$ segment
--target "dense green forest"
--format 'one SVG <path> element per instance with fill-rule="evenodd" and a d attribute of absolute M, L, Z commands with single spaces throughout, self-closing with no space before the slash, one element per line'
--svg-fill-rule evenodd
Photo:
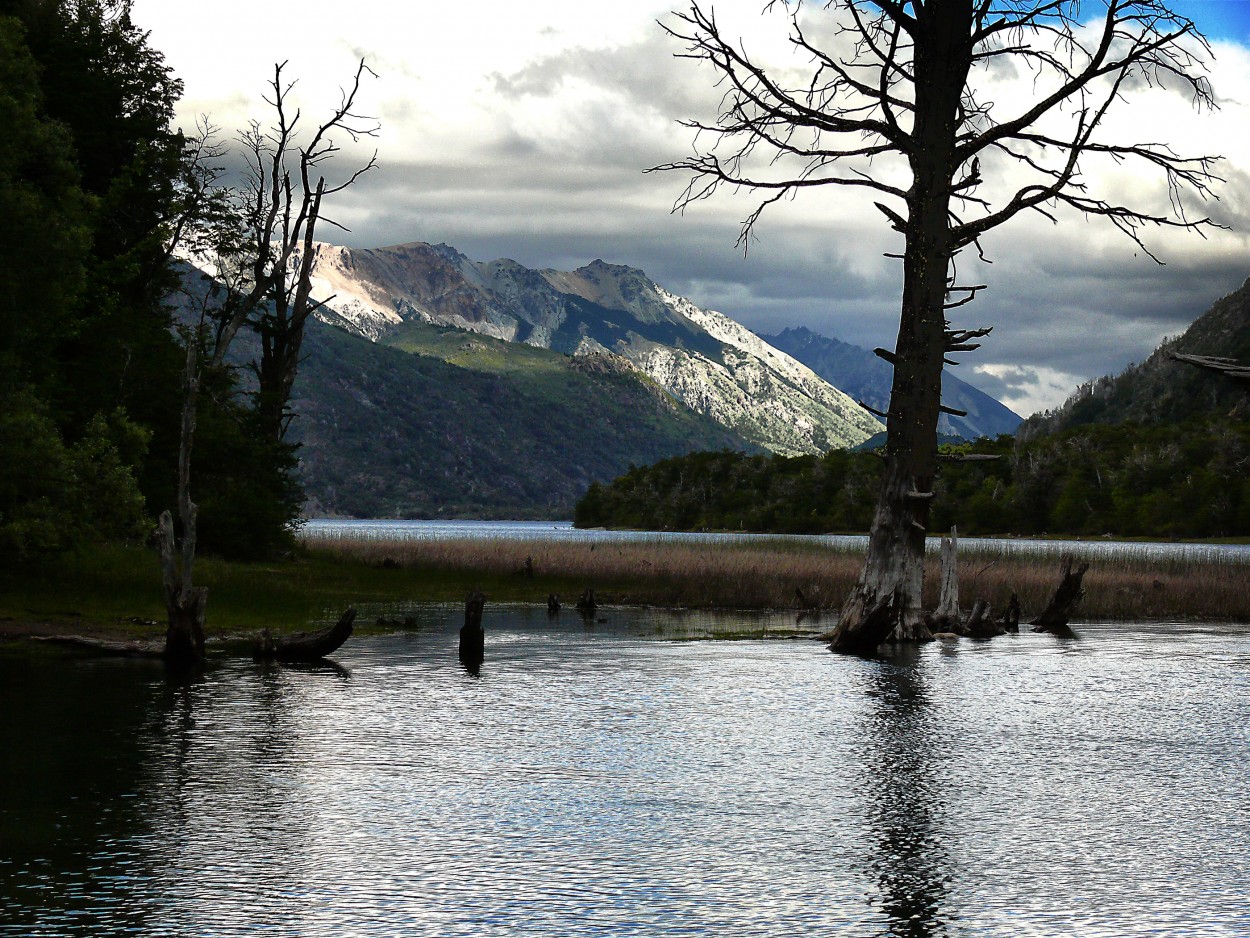
<path fill-rule="evenodd" d="M 196 145 L 171 124 L 182 87 L 141 29 L 131 21 L 127 0 L 0 0 L 0 219 L 0 454 L 0 563 L 32 562 L 87 543 L 145 536 L 156 513 L 174 503 L 185 353 L 165 300 L 176 285 L 168 261 L 174 239 L 204 221 L 192 160 Z M 265 556 L 285 547 L 300 500 L 292 448 L 254 433 L 255 408 L 225 369 L 205 374 L 195 451 L 194 492 L 200 507 L 200 543 L 204 549 L 241 557 Z"/>
<path fill-rule="evenodd" d="M 989 461 L 944 460 L 936 486 L 930 526 L 936 533 L 955 525 L 965 534 L 1046 534 L 1175 537 L 1222 537 L 1250 535 L 1250 422 L 1213 419 L 1180 424 L 1083 426 L 1021 444 L 1009 437 L 943 449 L 950 458 L 980 453 L 1000 457 Z M 794 533 L 863 532 L 871 525 L 880 460 L 876 454 L 833 451 L 822 457 L 749 456 L 734 452 L 702 453 L 633 469 L 607 486 L 592 486 L 576 509 L 576 525 L 665 530 L 734 530 Z"/>

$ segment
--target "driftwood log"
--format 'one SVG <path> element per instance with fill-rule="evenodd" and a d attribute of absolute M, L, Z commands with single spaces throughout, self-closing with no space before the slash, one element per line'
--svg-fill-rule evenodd
<path fill-rule="evenodd" d="M 134 657 L 158 659 L 165 657 L 164 643 L 138 640 L 130 641 L 106 639 L 72 634 L 70 635 L 37 635 L 31 637 L 37 641 L 83 648 L 108 656 Z"/>
<path fill-rule="evenodd" d="M 335 624 L 319 631 L 300 633 L 285 637 L 274 638 L 265 629 L 255 652 L 257 660 L 273 660 L 287 662 L 316 661 L 335 651 L 344 644 L 353 632 L 356 610 L 350 607 Z"/>
<path fill-rule="evenodd" d="M 1082 579 L 1089 566 L 1087 562 L 1077 562 L 1071 554 L 1065 554 L 1062 560 L 1061 571 L 1061 580 L 1050 602 L 1041 615 L 1030 623 L 1034 632 L 1053 632 L 1062 633 L 1068 630 L 1069 621 L 1084 594 Z"/>
<path fill-rule="evenodd" d="M 465 620 L 459 634 L 459 660 L 467 666 L 474 667 L 480 665 L 484 658 L 484 631 L 481 624 L 485 599 L 482 593 L 475 590 L 466 598 Z"/>

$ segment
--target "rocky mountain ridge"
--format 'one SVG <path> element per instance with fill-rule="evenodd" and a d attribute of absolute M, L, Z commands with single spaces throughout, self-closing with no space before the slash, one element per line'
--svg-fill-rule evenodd
<path fill-rule="evenodd" d="M 574 271 L 534 270 L 508 259 L 477 263 L 449 246 L 414 243 L 374 249 L 358 249 L 318 243 L 313 268 L 313 296 L 328 301 L 318 315 L 325 321 L 378 343 L 412 321 L 457 329 L 573 355 L 610 353 L 624 359 L 686 406 L 721 423 L 750 442 L 789 456 L 857 445 L 882 429 L 879 421 L 815 372 L 719 312 L 703 309 L 655 284 L 640 270 L 597 260 Z"/>

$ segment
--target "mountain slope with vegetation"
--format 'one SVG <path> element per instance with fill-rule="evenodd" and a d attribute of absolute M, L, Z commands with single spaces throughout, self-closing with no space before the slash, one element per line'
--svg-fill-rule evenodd
<path fill-rule="evenodd" d="M 798 361 L 772 347 L 722 313 L 705 310 L 657 285 L 641 270 L 596 260 L 574 271 L 533 270 L 511 260 L 473 261 L 449 246 L 414 243 L 374 249 L 355 249 L 326 244 L 315 245 L 313 294 L 328 301 L 320 314 L 323 320 L 379 343 L 413 323 L 455 328 L 515 343 L 572 354 L 582 351 L 608 351 L 631 362 L 685 406 L 714 419 L 753 444 L 784 454 L 821 453 L 830 448 L 855 446 L 882 429 L 880 423 L 845 394 Z"/>
<path fill-rule="evenodd" d="M 310 329 L 295 393 L 293 432 L 301 442 L 301 474 L 309 500 L 307 513 L 373 517 L 434 518 L 477 517 L 568 518 L 575 502 L 591 483 L 609 480 L 629 467 L 700 449 L 750 449 L 740 436 L 679 404 L 627 362 L 605 352 L 571 356 L 460 330 L 410 322 L 388 335 L 383 346 L 320 323 Z"/>
<path fill-rule="evenodd" d="M 1118 376 L 1106 376 L 1084 384 L 1058 409 L 1027 419 L 1020 429 L 1021 436 L 1031 438 L 1080 426 L 1131 421 L 1147 424 L 1172 422 L 1183 423 L 1208 415 L 1246 414 L 1246 387 L 1214 373 L 1172 360 L 1169 355 L 1175 352 L 1231 358 L 1250 363 L 1250 279 L 1236 291 L 1218 301 L 1180 336 L 1163 342 L 1143 363 L 1132 365 Z"/>
<path fill-rule="evenodd" d="M 950 457 L 972 453 L 997 456 L 996 461 L 943 461 L 935 485 L 930 530 L 937 534 L 956 524 L 962 533 L 973 535 L 1113 535 L 1127 537 L 1230 537 L 1250 534 L 1250 421 L 1209 420 L 1184 424 L 1085 426 L 1022 443 L 1007 436 L 943 449 Z M 881 461 L 874 453 L 833 451 L 822 458 L 764 456 L 729 453 L 701 453 L 635 469 L 606 486 L 593 486 L 576 508 L 578 526 L 674 530 L 738 530 L 773 533 L 865 532 L 871 522 Z"/>
<path fill-rule="evenodd" d="M 935 486 L 930 528 L 937 533 L 955 524 L 966 534 L 1048 534 L 1162 537 L 1229 537 L 1250 535 L 1250 413 L 1244 385 L 1168 358 L 1173 351 L 1250 361 L 1250 280 L 1243 287 L 1215 304 L 1181 336 L 1165 343 L 1144 363 L 1084 386 L 1058 410 L 1026 421 L 1015 436 L 941 447 L 950 456 L 974 453 L 999 457 L 992 461 L 942 461 Z M 578 525 L 670 529 L 720 529 L 797 533 L 864 531 L 871 522 L 880 458 L 869 451 L 792 459 L 734 454 L 700 454 L 631 471 L 607 486 L 594 486 L 577 506 Z M 863 362 L 840 345 L 811 341 L 852 366 Z M 792 346 L 811 337 L 788 329 L 779 344 Z"/>

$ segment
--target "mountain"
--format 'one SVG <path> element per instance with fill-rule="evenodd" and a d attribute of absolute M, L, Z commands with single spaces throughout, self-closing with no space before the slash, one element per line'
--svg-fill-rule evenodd
<path fill-rule="evenodd" d="M 1029 418 L 1021 428 L 1020 437 L 1028 439 L 1082 425 L 1119 423 L 1131 421 L 1147 424 L 1190 421 L 1208 415 L 1244 414 L 1247 407 L 1245 386 L 1208 371 L 1174 361 L 1168 355 L 1177 352 L 1229 358 L 1250 363 L 1250 278 L 1238 290 L 1216 302 L 1180 336 L 1163 342 L 1143 363 L 1131 365 L 1118 376 L 1105 376 L 1083 385 L 1057 410 Z"/>
<path fill-rule="evenodd" d="M 781 352 L 719 312 L 704 309 L 663 289 L 639 270 L 597 260 L 574 271 L 534 270 L 510 260 L 475 262 L 449 246 L 415 243 L 372 249 L 357 249 L 325 244 L 314 246 L 313 296 L 328 300 L 319 313 L 323 320 L 376 343 L 402 346 L 416 325 L 451 327 L 491 338 L 579 357 L 611 354 L 614 368 L 631 367 L 689 408 L 720 423 L 744 440 L 778 453 L 795 455 L 855 446 L 881 430 L 881 424 L 845 394 L 786 353 Z"/>
<path fill-rule="evenodd" d="M 630 363 L 610 353 L 565 354 L 454 329 L 412 322 L 390 331 L 385 345 L 313 319 L 307 326 L 292 401 L 291 441 L 299 444 L 300 474 L 310 516 L 437 518 L 567 518 L 590 483 L 609 481 L 632 467 L 699 450 L 760 451 L 757 447 L 710 418 L 686 408 Z M 181 288 L 168 298 L 177 322 L 191 325 L 214 282 L 191 265 L 180 264 Z M 246 328 L 234 339 L 228 358 L 247 394 L 256 387 L 250 365 L 261 353 L 258 336 Z"/>
<path fill-rule="evenodd" d="M 869 350 L 801 328 L 788 328 L 776 336 L 762 335 L 764 341 L 806 365 L 818 375 L 855 398 L 881 411 L 888 410 L 893 368 Z M 965 417 L 941 414 L 937 431 L 944 437 L 970 440 L 1014 433 L 1023 418 L 990 396 L 954 376 L 947 369 L 943 375 L 943 404 L 968 413 Z"/>
<path fill-rule="evenodd" d="M 442 327 L 409 322 L 388 347 L 316 321 L 307 332 L 292 406 L 299 417 L 292 423 L 310 515 L 447 518 L 464 517 L 567 518 L 590 483 L 610 480 L 633 466 L 696 450 L 755 449 L 735 433 L 682 405 L 623 360 L 607 355 L 571 356 Z"/>

